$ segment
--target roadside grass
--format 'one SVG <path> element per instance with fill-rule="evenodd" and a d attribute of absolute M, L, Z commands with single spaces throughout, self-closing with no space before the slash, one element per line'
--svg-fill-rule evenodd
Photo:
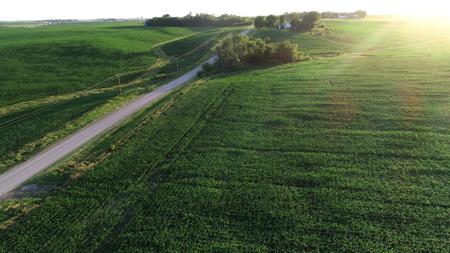
<path fill-rule="evenodd" d="M 0 139 L 2 143 L 0 150 L 0 160 L 4 163 L 8 160 L 7 156 L 14 156 L 14 160 L 21 161 L 24 154 L 17 153 L 24 145 L 43 138 L 47 134 L 67 127 L 66 123 L 80 117 L 84 114 L 103 104 L 117 94 L 117 92 L 96 94 L 70 100 L 65 103 L 41 112 L 35 113 L 29 118 L 25 117 L 31 112 L 27 111 L 17 113 L 0 118 Z M 0 164 L 0 173 L 8 168 Z M 12 119 L 20 119 L 22 115 L 23 120 L 9 121 Z M 38 147 L 34 147 L 34 149 L 41 149 Z"/>
<path fill-rule="evenodd" d="M 180 92 L 175 101 L 164 101 L 161 113 L 147 111 L 139 117 L 148 117 L 124 143 L 113 149 L 111 155 L 80 174 L 59 190 L 52 193 L 35 208 L 0 231 L 0 251 L 41 251 L 126 252 L 135 251 L 170 252 L 447 252 L 450 245 L 450 200 L 448 196 L 450 189 L 450 134 L 449 41 L 417 46 L 409 40 L 417 35 L 415 26 L 404 26 L 402 41 L 397 39 L 391 23 L 352 22 L 336 21 L 345 36 L 365 27 L 379 26 L 371 32 L 377 37 L 354 39 L 351 52 L 339 56 L 265 69 L 241 72 L 197 83 Z M 437 36 L 430 30 L 430 38 L 444 41 L 446 35 Z"/>

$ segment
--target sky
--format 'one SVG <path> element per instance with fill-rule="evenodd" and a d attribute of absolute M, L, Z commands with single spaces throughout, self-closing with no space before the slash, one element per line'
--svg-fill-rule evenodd
<path fill-rule="evenodd" d="M 189 13 L 231 14 L 250 16 L 274 14 L 281 14 L 285 12 L 302 11 L 353 11 L 361 9 L 367 11 L 373 15 L 392 15 L 421 16 L 425 13 L 432 13 L 438 16 L 447 16 L 450 11 L 450 4 L 445 0 L 278 0 L 274 1 L 258 0 L 118 0 L 0 0 L 0 20 L 6 21 L 19 20 L 71 19 L 119 18 L 135 18 L 142 17 L 147 18 L 169 14 L 173 16 L 183 16 Z"/>

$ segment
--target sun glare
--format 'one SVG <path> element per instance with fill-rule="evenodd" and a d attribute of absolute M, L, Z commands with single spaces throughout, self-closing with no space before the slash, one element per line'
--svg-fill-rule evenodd
<path fill-rule="evenodd" d="M 417 18 L 422 19 L 445 20 L 450 21 L 450 16 L 449 12 L 450 8 L 450 3 L 444 1 L 438 0 L 432 0 L 426 1 L 420 0 L 422 1 L 413 1 L 397 6 L 396 12 L 400 15 L 406 17 Z"/>

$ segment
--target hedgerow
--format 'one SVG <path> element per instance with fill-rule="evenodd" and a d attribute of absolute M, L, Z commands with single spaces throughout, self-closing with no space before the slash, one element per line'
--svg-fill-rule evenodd
<path fill-rule="evenodd" d="M 287 41 L 276 43 L 272 43 L 267 40 L 257 39 L 242 35 L 236 35 L 234 36 L 223 40 L 217 50 L 218 58 L 217 63 L 212 66 L 206 63 L 203 67 L 204 71 L 199 75 L 202 76 L 217 72 L 225 72 L 234 71 L 247 68 L 254 66 L 270 66 L 288 63 L 292 63 L 310 59 L 299 51 L 297 45 Z"/>

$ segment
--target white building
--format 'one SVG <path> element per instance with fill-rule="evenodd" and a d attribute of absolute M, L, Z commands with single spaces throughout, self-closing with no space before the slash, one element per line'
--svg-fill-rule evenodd
<path fill-rule="evenodd" d="M 279 25 L 279 29 L 282 30 L 287 30 L 292 28 L 292 25 L 289 23 L 286 23 Z"/>

